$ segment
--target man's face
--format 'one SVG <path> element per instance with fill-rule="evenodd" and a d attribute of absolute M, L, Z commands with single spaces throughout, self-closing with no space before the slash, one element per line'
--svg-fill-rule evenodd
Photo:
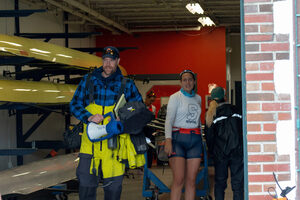
<path fill-rule="evenodd" d="M 120 58 L 114 59 L 107 57 L 103 59 L 103 74 L 102 72 L 103 77 L 107 78 L 108 77 L 113 74 L 116 70 L 120 60 Z"/>

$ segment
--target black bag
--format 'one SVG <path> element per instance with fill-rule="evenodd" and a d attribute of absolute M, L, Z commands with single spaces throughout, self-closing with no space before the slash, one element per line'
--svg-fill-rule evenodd
<path fill-rule="evenodd" d="M 84 132 L 83 131 L 83 122 L 81 122 L 79 123 L 72 128 L 74 129 L 67 129 L 64 133 L 64 139 L 65 147 L 69 149 L 75 149 L 80 147 L 81 143 L 81 137 L 80 133 Z"/>
<path fill-rule="evenodd" d="M 122 107 L 118 110 L 118 114 L 121 121 L 124 126 L 124 133 L 135 134 L 140 134 L 147 123 L 154 119 L 155 116 L 154 116 L 152 112 L 148 110 L 143 102 L 134 101 L 132 102 L 128 102 Z"/>
<path fill-rule="evenodd" d="M 131 133 L 130 138 L 135 148 L 137 154 L 143 154 L 147 152 L 148 148 L 149 148 L 147 143 L 146 140 L 146 139 L 143 133 L 139 133 L 141 134 L 132 134 Z"/>

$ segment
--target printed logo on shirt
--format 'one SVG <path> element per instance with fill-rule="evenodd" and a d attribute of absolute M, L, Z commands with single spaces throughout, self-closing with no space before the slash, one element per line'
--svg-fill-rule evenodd
<path fill-rule="evenodd" d="M 197 124 L 196 121 L 198 114 L 199 110 L 198 112 L 198 108 L 197 105 L 193 104 L 189 104 L 188 107 L 188 111 L 186 123 L 195 124 Z"/>
<path fill-rule="evenodd" d="M 128 111 L 133 112 L 135 109 L 132 107 L 127 108 Z"/>

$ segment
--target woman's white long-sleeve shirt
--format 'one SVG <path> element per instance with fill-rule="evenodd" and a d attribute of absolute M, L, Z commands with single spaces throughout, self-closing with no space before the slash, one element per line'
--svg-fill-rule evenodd
<path fill-rule="evenodd" d="M 200 128 L 201 126 L 201 122 L 200 118 L 201 112 L 201 97 L 197 94 L 196 93 L 194 97 L 188 97 L 184 95 L 181 91 L 178 91 L 170 96 L 167 108 L 167 112 L 165 124 L 165 138 L 172 138 L 172 133 L 173 127 L 184 128 Z"/>

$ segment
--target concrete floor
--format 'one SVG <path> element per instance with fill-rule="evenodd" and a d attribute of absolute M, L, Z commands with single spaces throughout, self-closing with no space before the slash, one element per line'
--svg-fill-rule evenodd
<path fill-rule="evenodd" d="M 140 169 L 136 169 L 134 170 L 130 170 L 129 173 L 130 174 L 129 178 L 125 177 L 124 178 L 123 185 L 123 189 L 121 199 L 124 200 L 136 200 L 145 199 L 142 194 L 143 180 L 143 173 Z M 151 168 L 151 170 L 163 183 L 169 187 L 171 187 L 170 186 L 172 182 L 172 174 L 171 170 L 168 165 L 163 169 L 162 165 L 157 167 L 155 166 Z M 214 178 L 214 171 L 213 167 L 208 167 L 208 172 L 210 189 L 209 193 L 212 198 L 214 199 L 213 190 L 214 186 L 213 182 Z M 230 180 L 228 180 L 228 187 L 226 191 L 225 198 L 225 200 L 232 200 L 232 193 L 230 185 Z M 166 200 L 170 199 L 169 193 L 166 193 L 159 195 L 159 200 Z M 97 195 L 97 199 L 103 199 L 103 190 L 102 188 L 98 188 Z M 78 200 L 78 194 L 69 194 L 68 197 L 69 200 Z"/>

